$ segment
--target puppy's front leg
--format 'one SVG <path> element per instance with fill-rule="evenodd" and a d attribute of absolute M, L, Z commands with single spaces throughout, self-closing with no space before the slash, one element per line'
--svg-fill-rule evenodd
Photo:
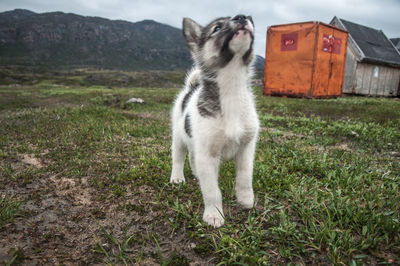
<path fill-rule="evenodd" d="M 222 226 L 224 222 L 222 204 L 222 199 L 221 192 L 218 185 L 218 181 L 219 159 L 211 156 L 204 152 L 198 152 L 195 156 L 195 161 L 196 169 L 202 193 L 204 202 L 205 208 L 203 216 L 203 220 L 208 224 L 216 228 Z"/>
<path fill-rule="evenodd" d="M 238 201 L 244 208 L 249 209 L 253 207 L 254 203 L 254 196 L 252 183 L 253 167 L 254 156 L 256 144 L 256 139 L 254 138 L 250 142 L 240 149 L 235 159 L 236 163 L 236 187 L 235 185 L 236 192 L 236 196 Z"/>

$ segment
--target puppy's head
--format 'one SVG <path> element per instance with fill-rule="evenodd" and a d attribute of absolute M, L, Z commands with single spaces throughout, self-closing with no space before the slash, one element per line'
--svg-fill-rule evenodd
<path fill-rule="evenodd" d="M 228 64 L 234 57 L 241 58 L 239 62 L 245 65 L 249 65 L 253 59 L 254 26 L 251 16 L 238 15 L 233 17 L 224 17 L 216 19 L 204 27 L 192 20 L 188 18 L 184 18 L 183 23 L 183 33 L 189 48 L 196 63 L 208 69 L 222 68 Z"/>

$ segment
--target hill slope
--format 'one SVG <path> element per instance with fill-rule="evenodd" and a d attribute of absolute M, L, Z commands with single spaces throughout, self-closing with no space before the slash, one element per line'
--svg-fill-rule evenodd
<path fill-rule="evenodd" d="M 173 70 L 186 69 L 191 66 L 192 60 L 184 40 L 181 30 L 152 20 L 146 20 L 134 23 L 118 20 L 111 20 L 98 17 L 87 17 L 69 13 L 55 12 L 38 14 L 28 10 L 17 9 L 0 13 L 0 65 L 36 66 L 51 68 L 96 67 L 132 70 Z M 264 58 L 257 55 L 255 65 L 256 70 L 264 70 Z"/>
<path fill-rule="evenodd" d="M 183 38 L 181 30 L 150 20 L 146 20 L 135 23 L 111 20 L 97 17 L 86 17 L 68 13 L 56 12 L 39 14 L 26 10 L 16 9 L 16 10 L 0 13 L 0 64 L 40 66 L 65 66 L 69 67 L 80 66 L 96 66 L 137 70 L 160 69 L 183 69 L 191 65 L 190 55 Z"/>

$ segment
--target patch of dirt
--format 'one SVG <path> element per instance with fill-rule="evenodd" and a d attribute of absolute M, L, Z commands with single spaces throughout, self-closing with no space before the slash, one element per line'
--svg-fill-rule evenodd
<path fill-rule="evenodd" d="M 354 150 L 349 147 L 347 143 L 340 143 L 333 146 L 320 146 L 318 145 L 308 146 L 305 148 L 309 151 L 313 151 L 324 152 L 332 150 L 336 150 L 349 151 L 354 152 Z"/>
<path fill-rule="evenodd" d="M 26 154 L 22 155 L 22 162 L 29 165 L 33 166 L 37 168 L 41 168 L 44 167 L 44 166 L 41 161 L 37 158 L 30 154 Z"/>
<path fill-rule="evenodd" d="M 348 145 L 347 143 L 342 143 L 338 144 L 334 146 L 331 147 L 331 149 L 334 149 L 348 151 L 353 151 Z"/>
<path fill-rule="evenodd" d="M 302 139 L 309 138 L 309 137 L 302 134 L 292 133 L 294 132 L 288 131 L 281 131 L 275 128 L 263 127 L 259 130 L 262 132 L 267 132 L 271 134 L 275 134 L 280 135 L 280 138 L 276 138 L 276 141 L 280 142 L 283 139 L 292 139 L 297 138 Z M 307 150 L 312 151 L 316 151 L 323 152 L 328 150 L 332 150 L 337 149 L 335 150 L 351 151 L 353 152 L 354 150 L 350 148 L 348 144 L 346 143 L 338 143 L 337 145 L 331 146 L 323 147 L 325 146 L 314 145 L 306 147 Z"/>
<path fill-rule="evenodd" d="M 276 134 L 280 135 L 284 138 L 289 139 L 294 138 L 298 138 L 302 139 L 306 138 L 306 136 L 302 134 L 298 134 L 290 131 L 282 131 L 275 128 L 263 127 L 261 127 L 260 130 L 262 132 L 267 132 L 271 134 Z"/>
<path fill-rule="evenodd" d="M 23 184 L 0 177 L 0 182 L 4 183 L 5 192 L 0 192 L 0 196 L 8 195 L 23 201 L 23 216 L 15 219 L 13 223 L 7 224 L 0 230 L 0 265 L 9 263 L 16 256 L 21 263 L 27 265 L 56 265 L 103 264 L 109 261 L 118 265 L 122 262 L 116 258 L 119 253 L 118 246 L 108 237 L 105 232 L 109 233 L 122 244 L 126 236 L 134 236 L 125 251 L 126 255 L 134 259 L 138 259 L 139 254 L 144 254 L 140 261 L 141 265 L 154 265 L 160 263 L 159 254 L 160 249 L 164 259 L 177 254 L 178 258 L 185 258 L 193 265 L 209 265 L 210 258 L 198 256 L 194 250 L 196 245 L 188 240 L 185 229 L 181 228 L 172 233 L 171 229 L 165 217 L 173 217 L 177 215 L 171 210 L 165 210 L 156 199 L 158 191 L 147 185 L 141 185 L 137 187 L 126 185 L 126 197 L 115 198 L 107 193 L 105 199 L 103 191 L 91 185 L 91 177 L 73 178 L 67 177 L 62 174 L 45 173 L 40 177 L 33 179 L 29 184 Z M 19 163 L 13 167 L 33 167 L 46 171 L 46 166 L 41 159 L 28 154 L 23 154 Z M 111 256 L 108 261 L 106 255 L 95 251 L 100 244 Z M 154 240 L 155 236 L 158 241 L 158 246 Z"/>
<path fill-rule="evenodd" d="M 93 237 L 93 230 L 92 220 L 87 205 L 81 204 L 82 198 L 87 195 L 89 188 L 85 188 L 82 193 L 75 193 L 73 189 L 79 190 L 72 180 L 59 179 L 59 181 L 54 178 L 46 178 L 38 179 L 24 187 L 17 187 L 11 183 L 6 184 L 13 187 L 12 194 L 25 202 L 23 208 L 25 213 L 23 217 L 19 218 L 12 224 L 7 225 L 0 233 L 0 263 L 8 263 L 14 255 L 12 248 L 22 250 L 24 258 L 24 264 L 34 265 L 51 264 L 62 264 L 67 262 L 74 264 L 75 261 L 89 261 L 87 257 L 83 253 L 92 254 L 92 247 L 97 242 Z M 37 166 L 36 160 L 25 160 Z"/>

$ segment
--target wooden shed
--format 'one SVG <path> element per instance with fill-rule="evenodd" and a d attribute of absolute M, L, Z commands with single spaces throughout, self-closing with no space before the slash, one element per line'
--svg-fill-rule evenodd
<path fill-rule="evenodd" d="M 387 38 L 383 31 L 357 24 L 340 18 L 334 17 L 330 23 L 335 26 L 339 27 L 348 31 L 349 35 L 344 82 L 343 87 L 343 93 L 348 94 L 353 94 L 373 96 L 400 96 L 399 86 L 400 70 L 400 54 L 393 43 Z"/>
<path fill-rule="evenodd" d="M 267 35 L 266 54 L 264 74 L 264 94 L 269 95 L 277 95 L 297 97 L 316 98 L 322 98 L 337 97 L 341 95 L 346 55 L 347 37 L 347 31 L 330 25 L 319 22 L 303 22 L 299 23 L 271 26 L 268 28 Z"/>

